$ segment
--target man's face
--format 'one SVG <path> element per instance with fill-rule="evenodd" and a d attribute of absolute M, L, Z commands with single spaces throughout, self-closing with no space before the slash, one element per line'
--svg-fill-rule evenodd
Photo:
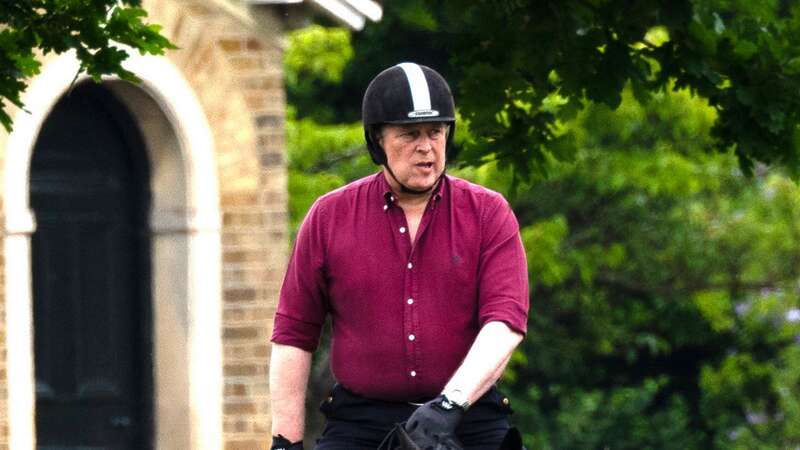
<path fill-rule="evenodd" d="M 423 123 L 402 124 L 398 125 L 388 124 L 383 127 L 380 143 L 385 151 L 388 165 L 400 183 L 413 190 L 425 190 L 433 187 L 445 168 L 445 152 L 448 129 L 448 125 L 444 123 L 427 122 Z M 394 186 L 394 180 L 387 176 L 390 184 L 397 190 L 400 186 Z"/>

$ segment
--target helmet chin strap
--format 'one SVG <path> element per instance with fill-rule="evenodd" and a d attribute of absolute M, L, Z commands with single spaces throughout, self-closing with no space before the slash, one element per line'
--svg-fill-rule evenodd
<path fill-rule="evenodd" d="M 388 164 L 384 164 L 384 165 L 391 176 L 394 180 L 400 187 L 402 193 L 411 195 L 420 196 L 427 194 L 433 190 L 437 185 L 447 169 L 445 168 L 440 175 L 432 185 L 426 189 L 419 190 L 410 188 L 400 182 Z"/>

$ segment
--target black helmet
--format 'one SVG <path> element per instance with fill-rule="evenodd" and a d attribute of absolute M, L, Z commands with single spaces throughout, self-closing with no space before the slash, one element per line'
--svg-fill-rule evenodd
<path fill-rule="evenodd" d="M 377 164 L 386 164 L 386 156 L 380 145 L 374 141 L 371 132 L 374 127 L 383 124 L 396 124 L 426 122 L 445 122 L 450 124 L 450 130 L 448 135 L 446 156 L 450 160 L 453 156 L 450 143 L 455 130 L 455 110 L 453 96 L 445 79 L 434 70 L 426 66 L 406 62 L 398 64 L 383 71 L 372 80 L 364 95 L 362 106 L 362 118 L 367 146 L 373 161 Z"/>

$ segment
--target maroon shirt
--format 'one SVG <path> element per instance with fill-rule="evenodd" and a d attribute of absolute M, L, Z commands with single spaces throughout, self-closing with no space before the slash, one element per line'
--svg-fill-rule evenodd
<path fill-rule="evenodd" d="M 328 313 L 332 319 L 331 367 L 337 381 L 355 393 L 374 399 L 409 400 L 437 395 L 462 362 L 483 324 L 500 320 L 516 331 L 525 334 L 529 304 L 526 260 L 516 219 L 505 199 L 498 193 L 454 177 L 444 176 L 428 204 L 418 228 L 415 245 L 411 243 L 403 210 L 396 205 L 383 172 L 354 182 L 319 198 L 310 210 L 299 231 L 280 296 L 272 341 L 314 352 L 317 347 L 321 329 Z"/>

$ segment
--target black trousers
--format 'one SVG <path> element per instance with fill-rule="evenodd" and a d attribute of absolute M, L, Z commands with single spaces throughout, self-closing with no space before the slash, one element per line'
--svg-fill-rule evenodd
<path fill-rule="evenodd" d="M 376 450 L 386 436 L 397 423 L 405 422 L 418 406 L 407 403 L 373 400 L 358 396 L 337 384 L 332 390 L 330 396 L 322 403 L 320 410 L 325 416 L 327 420 L 322 436 L 316 443 L 315 450 Z M 513 412 L 506 397 L 501 394 L 497 388 L 493 387 L 469 408 L 456 432 L 463 445 L 465 450 L 497 450 L 511 426 L 509 417 Z"/>

